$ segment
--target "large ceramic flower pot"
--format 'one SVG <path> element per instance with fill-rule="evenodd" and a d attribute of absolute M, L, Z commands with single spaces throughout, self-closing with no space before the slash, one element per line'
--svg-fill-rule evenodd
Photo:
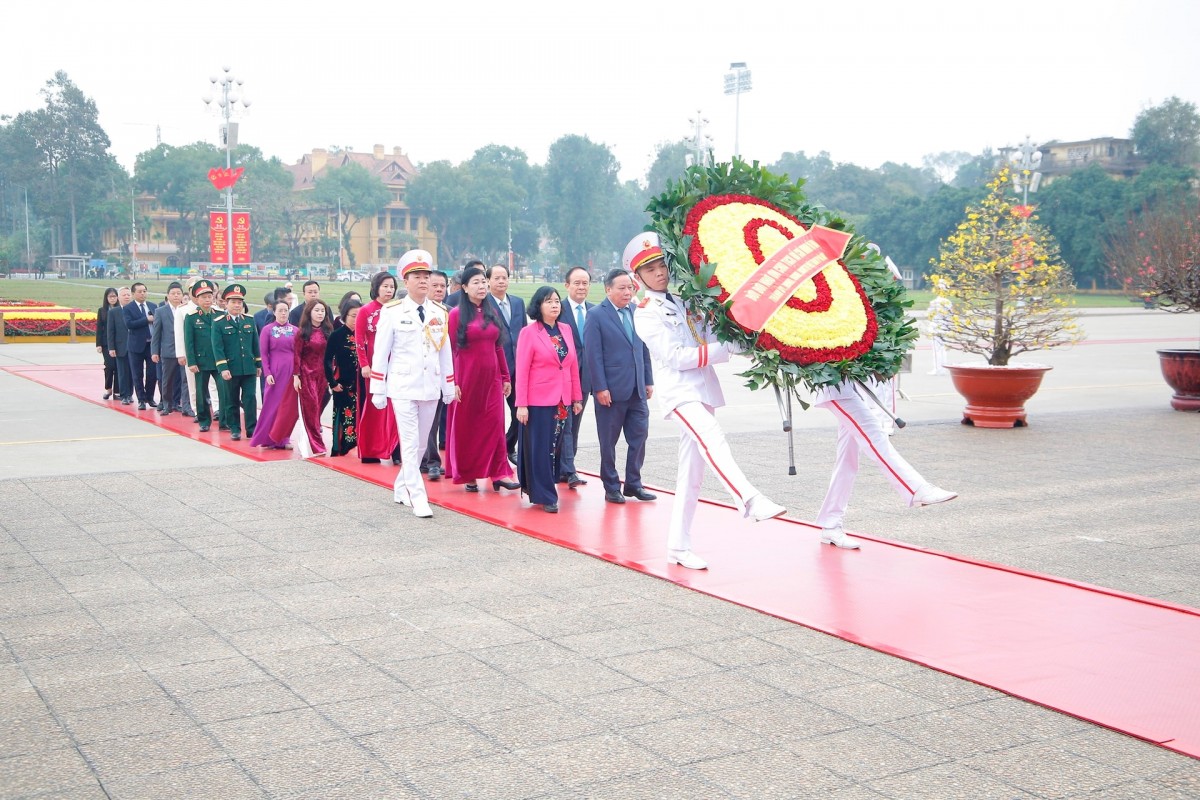
<path fill-rule="evenodd" d="M 982 365 L 947 365 L 955 388 L 967 401 L 962 423 L 987 428 L 1003 428 L 1022 427 L 1027 425 L 1024 403 L 1035 394 L 1050 366 L 1033 364 L 1001 366 Z"/>
<path fill-rule="evenodd" d="M 1165 381 L 1175 391 L 1170 403 L 1174 409 L 1184 411 L 1200 411 L 1200 349 L 1165 349 L 1157 351 L 1160 358 L 1160 365 Z"/>

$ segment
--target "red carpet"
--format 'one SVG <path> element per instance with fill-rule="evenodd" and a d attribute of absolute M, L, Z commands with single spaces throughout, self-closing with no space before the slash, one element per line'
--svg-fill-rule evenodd
<path fill-rule="evenodd" d="M 854 553 L 818 545 L 813 525 L 784 519 L 753 525 L 727 506 L 703 502 L 695 522 L 695 548 L 711 563 L 710 571 L 695 572 L 667 565 L 663 556 L 672 495 L 654 487 L 661 499 L 653 503 L 606 504 L 597 479 L 575 491 L 561 490 L 560 513 L 552 516 L 524 503 L 515 492 L 469 494 L 445 481 L 428 484 L 431 502 L 490 523 L 604 559 L 963 678 L 1200 759 L 1200 610 L 917 548 L 858 533 L 873 545 Z M 7 368 L 9 372 L 98 404 L 99 369 L 90 367 Z M 117 404 L 112 408 L 260 461 L 293 458 L 293 453 L 257 450 L 213 431 L 200 435 L 191 420 L 175 414 L 160 420 L 155 413 Z M 362 464 L 355 458 L 321 458 L 311 462 L 390 488 L 396 467 Z"/>

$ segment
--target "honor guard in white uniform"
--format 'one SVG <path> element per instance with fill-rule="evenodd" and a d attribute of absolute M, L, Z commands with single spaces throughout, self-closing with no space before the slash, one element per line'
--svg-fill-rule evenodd
<path fill-rule="evenodd" d="M 712 365 L 727 362 L 732 351 L 728 345 L 719 343 L 709 328 L 689 316 L 682 302 L 668 292 L 669 273 L 656 233 L 641 233 L 627 244 L 622 258 L 625 269 L 635 273 L 644 288 L 644 297 L 633 313 L 637 333 L 648 348 L 653 365 L 656 398 L 665 417 L 674 420 L 681 430 L 676 490 L 668 533 L 668 562 L 692 569 L 706 569 L 707 563 L 691 551 L 691 529 L 706 464 L 711 467 L 745 517 L 760 521 L 783 515 L 786 509 L 768 499 L 750 483 L 735 461 L 724 434 L 713 411 L 724 404 L 722 389 Z"/>
<path fill-rule="evenodd" d="M 415 516 L 425 518 L 432 516 L 420 468 L 439 400 L 449 403 L 454 399 L 453 365 L 446 314 L 442 306 L 428 299 L 429 277 L 432 270 L 432 257 L 427 251 L 413 250 L 404 254 L 398 262 L 398 270 L 407 290 L 407 296 L 387 303 L 380 313 L 370 374 L 371 403 L 382 411 L 391 400 L 401 444 L 402 464 L 394 485 L 395 502 L 411 507 Z"/>

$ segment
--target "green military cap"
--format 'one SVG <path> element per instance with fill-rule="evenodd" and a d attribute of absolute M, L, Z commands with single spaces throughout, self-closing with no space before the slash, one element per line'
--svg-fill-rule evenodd
<path fill-rule="evenodd" d="M 246 295 L 246 290 L 244 286 L 239 284 L 234 283 L 226 287 L 221 294 L 222 299 L 225 300 L 235 298 L 244 300 Z"/>
<path fill-rule="evenodd" d="M 215 291 L 215 285 L 211 280 L 201 279 L 195 282 L 191 289 L 191 294 L 193 297 L 197 297 L 205 293 L 211 293 Z"/>

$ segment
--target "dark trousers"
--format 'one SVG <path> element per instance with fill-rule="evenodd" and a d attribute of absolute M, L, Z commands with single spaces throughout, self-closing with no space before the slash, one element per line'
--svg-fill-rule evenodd
<path fill-rule="evenodd" d="M 507 450 L 510 455 L 516 451 L 519 431 L 518 432 L 519 425 L 516 419 L 515 408 L 516 410 L 515 400 L 516 396 L 515 383 L 512 390 L 506 400 L 509 408 L 510 416 L 510 424 L 506 434 L 506 442 Z"/>
<path fill-rule="evenodd" d="M 257 375 L 232 375 L 230 379 L 225 381 L 226 394 L 222 401 L 222 417 L 231 432 L 241 432 L 242 415 L 244 415 L 246 437 L 252 436 L 257 425 L 257 397 L 256 393 Z"/>
<path fill-rule="evenodd" d="M 117 355 L 115 359 L 117 371 L 117 381 L 118 395 L 121 399 L 132 397 L 133 393 L 131 371 L 129 360 L 127 355 Z"/>
<path fill-rule="evenodd" d="M 560 461 L 560 477 L 566 477 L 576 472 L 575 459 L 578 449 L 578 436 L 582 420 L 583 411 L 585 411 L 588 400 L 587 394 L 583 397 L 581 413 L 577 415 L 571 412 L 563 431 Z"/>
<path fill-rule="evenodd" d="M 104 388 L 106 392 L 111 392 L 120 397 L 120 388 L 118 374 L 117 359 L 109 354 L 107 350 L 103 351 L 104 369 Z"/>
<path fill-rule="evenodd" d="M 156 366 L 151 359 L 149 351 L 139 353 L 129 352 L 128 357 L 132 378 L 132 384 L 139 403 L 153 403 L 157 379 Z"/>
<path fill-rule="evenodd" d="M 627 446 L 627 453 L 624 484 L 625 491 L 643 488 L 640 471 L 645 457 L 649 415 L 647 402 L 634 394 L 631 398 L 621 401 L 613 401 L 608 407 L 596 402 L 594 406 L 601 457 L 600 476 L 606 492 L 619 492 L 623 488 L 616 465 L 616 447 L 618 440 L 623 432 Z"/>
<path fill-rule="evenodd" d="M 210 425 L 212 421 L 212 412 L 209 400 L 209 393 L 208 389 L 209 381 L 214 380 L 219 388 L 223 383 L 215 371 L 201 370 L 195 375 L 195 389 L 194 408 L 197 420 L 202 425 Z M 221 413 L 224 413 L 224 403 L 222 403 Z"/>
<path fill-rule="evenodd" d="M 428 439 L 425 454 L 420 465 L 421 470 L 427 472 L 430 467 L 436 466 L 441 468 L 442 464 L 439 449 L 444 447 L 446 406 L 443 401 L 439 400 Z"/>
<path fill-rule="evenodd" d="M 523 490 L 534 504 L 555 504 L 559 501 L 556 486 L 558 472 L 559 450 L 561 443 L 561 432 L 567 421 L 556 419 L 557 406 L 530 406 L 529 411 L 529 422 L 525 425 L 520 425 L 520 445 L 517 455 L 517 472 Z"/>
<path fill-rule="evenodd" d="M 160 364 L 162 372 L 161 387 L 161 404 L 168 411 L 181 407 L 183 393 L 180 388 L 185 382 L 181 370 L 183 369 L 174 358 L 161 357 Z"/>

